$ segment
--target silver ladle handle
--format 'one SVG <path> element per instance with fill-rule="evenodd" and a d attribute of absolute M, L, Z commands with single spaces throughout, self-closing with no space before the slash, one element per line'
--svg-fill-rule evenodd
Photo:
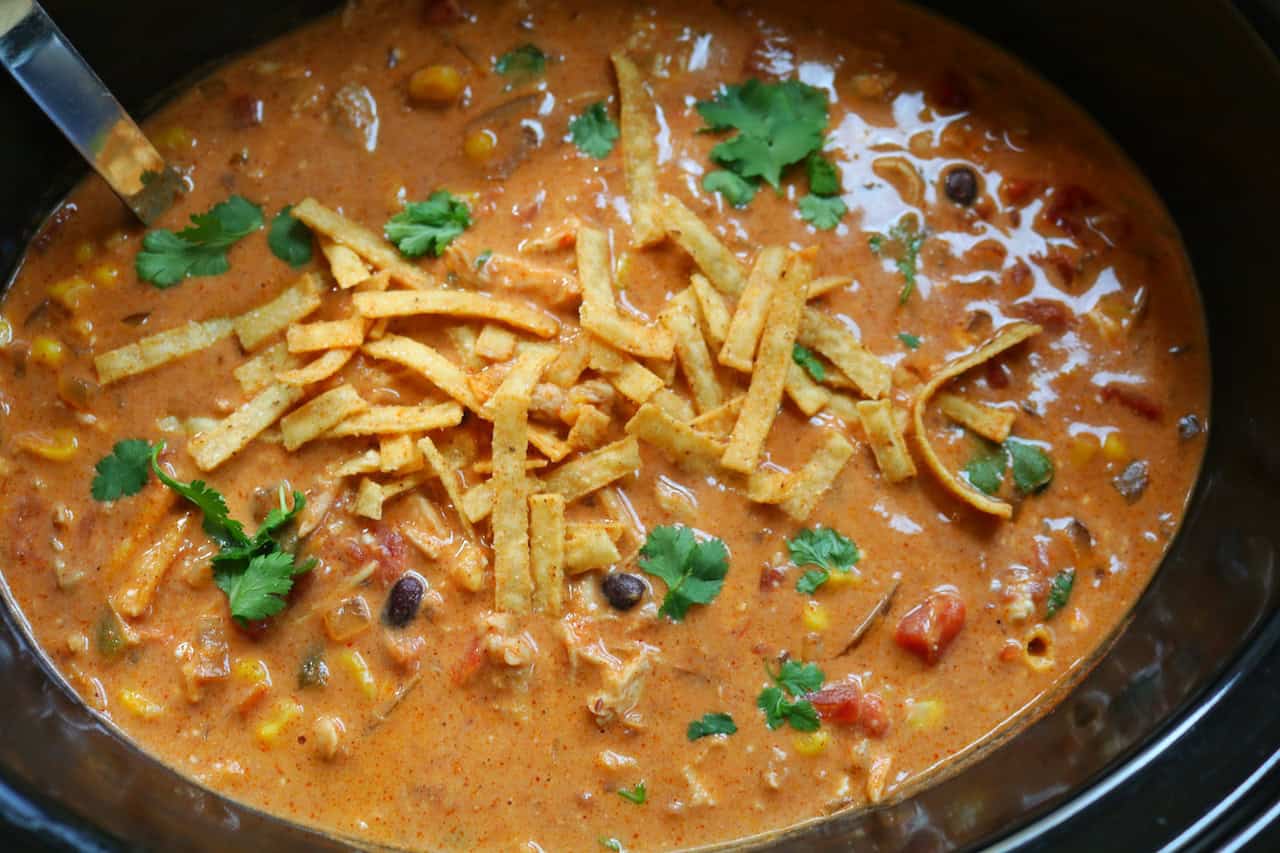
<path fill-rule="evenodd" d="M 144 223 L 149 223 L 168 209 L 180 185 L 180 176 L 167 164 L 81 56 L 35 0 L 0 0 L 0 62 L 102 178 Z"/>

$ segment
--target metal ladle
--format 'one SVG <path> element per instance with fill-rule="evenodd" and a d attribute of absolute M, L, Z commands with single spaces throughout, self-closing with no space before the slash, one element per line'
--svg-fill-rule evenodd
<path fill-rule="evenodd" d="M 145 225 L 168 210 L 179 188 L 181 177 L 165 161 L 39 4 L 31 0 L 0 0 L 0 61 L 93 168 Z"/>

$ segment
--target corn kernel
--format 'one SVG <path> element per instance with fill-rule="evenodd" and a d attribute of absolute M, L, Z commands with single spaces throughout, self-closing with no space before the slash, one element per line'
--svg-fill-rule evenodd
<path fill-rule="evenodd" d="M 861 575 L 855 570 L 833 570 L 829 572 L 828 579 L 825 586 L 831 588 L 837 588 L 858 585 L 861 581 Z"/>
<path fill-rule="evenodd" d="M 242 658 L 235 661 L 232 670 L 234 676 L 239 680 L 248 684 L 265 684 L 270 685 L 271 681 L 269 670 L 265 662 L 259 659 Z"/>
<path fill-rule="evenodd" d="M 492 130 L 484 129 L 469 134 L 464 141 L 463 149 L 466 156 L 471 160 L 478 163 L 482 163 L 492 158 L 497 146 L 497 136 Z"/>
<path fill-rule="evenodd" d="M 1103 455 L 1111 462 L 1122 462 L 1128 459 L 1129 455 L 1127 447 L 1123 439 L 1118 432 L 1113 432 L 1108 435 L 1102 446 Z"/>
<path fill-rule="evenodd" d="M 432 65 L 417 69 L 410 78 L 408 88 L 410 98 L 416 102 L 439 105 L 446 105 L 456 100 L 463 90 L 463 78 L 458 69 L 449 65 Z"/>
<path fill-rule="evenodd" d="M 51 461 L 68 461 L 75 455 L 78 448 L 78 438 L 71 429 L 57 429 L 49 432 L 29 432 L 19 434 L 12 440 L 19 449 Z"/>
<path fill-rule="evenodd" d="M 162 715 L 165 710 L 163 706 L 153 701 L 140 692 L 132 689 L 125 688 L 120 690 L 118 697 L 119 703 L 135 715 L 143 719 L 154 719 Z"/>
<path fill-rule="evenodd" d="M 934 727 L 940 723 L 944 712 L 944 704 L 939 700 L 921 700 L 910 703 L 906 719 L 907 726 L 917 731 Z"/>
<path fill-rule="evenodd" d="M 13 336 L 13 328 L 11 323 L 5 318 L 0 315 L 0 346 L 7 345 L 12 342 Z"/>
<path fill-rule="evenodd" d="M 85 241 L 80 243 L 76 248 L 74 256 L 76 263 L 85 264 L 92 260 L 96 253 L 96 249 L 92 242 Z"/>
<path fill-rule="evenodd" d="M 1069 452 L 1069 459 L 1071 464 L 1076 467 L 1080 467 L 1092 460 L 1099 448 L 1096 437 L 1089 434 L 1082 434 L 1075 437 L 1072 441 Z"/>
<path fill-rule="evenodd" d="M 830 736 L 827 731 L 819 730 L 813 732 L 797 735 L 794 740 L 795 751 L 800 755 L 808 757 L 816 757 L 826 751 L 830 742 Z"/>
<path fill-rule="evenodd" d="M 82 297 L 92 290 L 92 285 L 81 276 L 75 275 L 55 283 L 48 288 L 48 292 L 51 298 L 71 311 L 76 310 Z"/>
<path fill-rule="evenodd" d="M 179 126 L 172 126 L 161 131 L 153 141 L 157 146 L 174 150 L 188 149 L 194 146 L 195 140 L 186 128 Z"/>
<path fill-rule="evenodd" d="M 40 335 L 33 339 L 30 350 L 30 361 L 53 368 L 59 367 L 66 360 L 66 350 L 63 344 L 55 338 L 45 335 Z"/>
<path fill-rule="evenodd" d="M 344 650 L 339 657 L 339 661 L 348 671 L 366 697 L 370 699 L 377 698 L 377 686 L 373 675 L 367 663 L 359 652 L 354 650 Z"/>
<path fill-rule="evenodd" d="M 275 745 L 283 732 L 291 723 L 302 715 L 304 709 L 300 704 L 291 699 L 284 699 L 277 703 L 266 720 L 259 724 L 255 731 L 255 737 L 263 748 L 269 748 Z"/>
<path fill-rule="evenodd" d="M 92 270 L 91 275 L 93 280 L 97 285 L 105 287 L 111 287 L 117 284 L 119 281 L 121 273 L 120 269 L 117 265 L 109 263 L 104 263 L 97 266 Z"/>
<path fill-rule="evenodd" d="M 802 614 L 802 621 L 806 629 L 812 631 L 826 631 L 830 625 L 830 617 L 825 607 L 817 601 L 807 601 Z"/>

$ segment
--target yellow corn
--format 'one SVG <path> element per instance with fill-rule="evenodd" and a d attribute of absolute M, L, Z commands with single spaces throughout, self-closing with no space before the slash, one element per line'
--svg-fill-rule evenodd
<path fill-rule="evenodd" d="M 143 719 L 154 719 L 162 715 L 165 710 L 163 706 L 151 700 L 139 691 L 127 688 L 119 690 L 118 699 L 120 704 L 133 714 Z"/>
<path fill-rule="evenodd" d="M 12 342 L 13 336 L 13 331 L 12 324 L 5 318 L 0 315 L 0 346 L 6 345 Z"/>
<path fill-rule="evenodd" d="M 284 731 L 291 723 L 302 715 L 304 709 L 300 704 L 291 699 L 284 699 L 276 703 L 266 720 L 259 724 L 255 731 L 255 736 L 262 747 L 269 748 L 275 745 Z"/>
<path fill-rule="evenodd" d="M 117 265 L 110 263 L 103 263 L 95 267 L 91 273 L 94 283 L 100 286 L 109 287 L 116 285 L 119 280 L 121 272 Z"/>
<path fill-rule="evenodd" d="M 1113 432 L 1108 435 L 1102 446 L 1102 450 L 1103 454 L 1109 461 L 1118 463 L 1127 460 L 1129 457 L 1128 449 L 1121 435 L 1117 432 Z"/>
<path fill-rule="evenodd" d="M 797 754 L 808 757 L 816 757 L 826 751 L 830 742 L 830 736 L 827 731 L 820 730 L 798 735 L 794 738 L 794 747 Z"/>
<path fill-rule="evenodd" d="M 909 727 L 917 731 L 934 727 L 941 721 L 944 711 L 944 704 L 939 700 L 922 700 L 911 703 L 906 718 L 906 722 Z"/>
<path fill-rule="evenodd" d="M 835 570 L 831 570 L 825 587 L 837 588 L 856 585 L 861 581 L 861 576 L 854 570 L 845 571 Z"/>
<path fill-rule="evenodd" d="M 374 699 L 377 695 L 377 686 L 373 675 L 367 663 L 359 652 L 354 650 L 345 650 L 339 656 L 339 660 L 343 667 L 346 668 L 361 690 L 368 699 Z"/>
<path fill-rule="evenodd" d="M 493 156 L 497 146 L 497 136 L 492 130 L 483 129 L 469 134 L 464 141 L 463 150 L 468 159 L 478 163 L 485 162 Z"/>
<path fill-rule="evenodd" d="M 236 660 L 233 665 L 232 672 L 236 679 L 250 685 L 263 684 L 270 685 L 271 681 L 268 667 L 265 662 L 259 659 L 242 658 Z"/>
<path fill-rule="evenodd" d="M 172 126 L 161 131 L 153 140 L 157 146 L 174 150 L 179 150 L 193 147 L 195 140 L 186 128 L 179 126 Z"/>
<path fill-rule="evenodd" d="M 92 290 L 92 285 L 80 276 L 74 275 L 68 278 L 59 281 L 50 286 L 48 290 L 49 296 L 72 312 L 76 310 L 82 297 Z"/>
<path fill-rule="evenodd" d="M 1080 467 L 1092 460 L 1099 448 L 1096 437 L 1089 434 L 1082 434 L 1075 437 L 1072 441 L 1069 452 L 1069 460 L 1073 466 Z"/>
<path fill-rule="evenodd" d="M 806 629 L 812 631 L 826 631 L 830 625 L 830 618 L 825 608 L 821 603 L 814 601 L 807 601 L 802 614 L 802 621 Z"/>
<path fill-rule="evenodd" d="M 51 461 L 61 462 L 70 460 L 78 451 L 78 438 L 71 429 L 56 429 L 49 432 L 30 432 L 18 434 L 13 440 L 16 446 L 20 449 Z"/>
<path fill-rule="evenodd" d="M 410 98 L 416 102 L 439 105 L 443 105 L 456 101 L 463 89 L 463 78 L 458 69 L 449 65 L 433 65 L 417 69 L 410 78 L 408 87 Z"/>
<path fill-rule="evenodd" d="M 96 253 L 96 249 L 92 242 L 85 241 L 80 243 L 77 247 L 75 251 L 74 257 L 77 263 L 85 264 L 92 260 Z"/>
<path fill-rule="evenodd" d="M 30 360 L 36 363 L 45 365 L 52 368 L 58 368 L 66 360 L 66 348 L 58 339 L 45 335 L 40 335 L 33 339 L 30 350 Z"/>

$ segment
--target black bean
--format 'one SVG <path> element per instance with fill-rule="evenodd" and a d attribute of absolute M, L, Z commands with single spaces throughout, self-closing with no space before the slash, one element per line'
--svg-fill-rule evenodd
<path fill-rule="evenodd" d="M 1144 460 L 1137 460 L 1132 462 L 1118 475 L 1112 481 L 1115 488 L 1127 502 L 1132 504 L 1141 498 L 1149 483 L 1149 464 Z"/>
<path fill-rule="evenodd" d="M 426 586 L 422 578 L 414 573 L 407 573 L 400 577 L 390 590 L 384 615 L 384 621 L 394 627 L 403 627 L 414 619 L 419 610 Z"/>
<path fill-rule="evenodd" d="M 628 610 L 635 606 L 642 598 L 646 590 L 646 586 L 643 580 L 633 574 L 618 572 L 606 576 L 602 583 L 602 589 L 610 605 L 617 610 Z"/>
<path fill-rule="evenodd" d="M 944 186 L 946 195 L 953 202 L 959 205 L 967 207 L 975 201 L 978 193 L 978 180 L 973 170 L 962 165 L 951 170 L 945 175 Z"/>
<path fill-rule="evenodd" d="M 1194 414 L 1187 414 L 1178 421 L 1177 426 L 1179 437 L 1184 440 L 1189 440 L 1197 436 L 1203 431 L 1203 426 L 1199 418 Z"/>

